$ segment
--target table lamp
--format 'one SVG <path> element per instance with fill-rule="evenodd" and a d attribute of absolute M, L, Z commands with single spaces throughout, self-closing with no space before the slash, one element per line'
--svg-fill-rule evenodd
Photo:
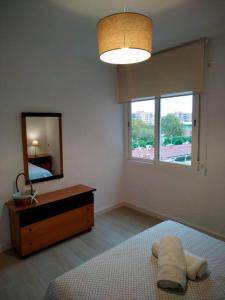
<path fill-rule="evenodd" d="M 39 145 L 39 144 L 38 140 L 32 140 L 32 146 L 36 147 L 35 148 L 35 156 L 37 156 L 37 148 Z"/>

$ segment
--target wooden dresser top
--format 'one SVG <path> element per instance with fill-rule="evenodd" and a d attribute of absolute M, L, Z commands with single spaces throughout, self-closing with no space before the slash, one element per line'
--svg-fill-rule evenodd
<path fill-rule="evenodd" d="M 36 199 L 40 202 L 36 203 L 27 205 L 19 206 L 15 205 L 15 204 L 14 200 L 13 200 L 6 202 L 7 207 L 11 210 L 15 212 L 21 212 L 30 209 L 53 202 L 81 194 L 96 191 L 96 189 L 94 188 L 83 185 L 76 185 L 70 187 L 42 194 L 38 195 L 37 195 Z"/>

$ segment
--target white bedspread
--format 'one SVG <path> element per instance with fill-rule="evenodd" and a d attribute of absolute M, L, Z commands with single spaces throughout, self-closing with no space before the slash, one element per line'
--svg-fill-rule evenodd
<path fill-rule="evenodd" d="M 225 242 L 220 241 L 183 225 L 172 221 L 165 221 L 143 232 L 83 264 L 51 282 L 48 288 L 45 299 L 48 300 L 70 300 L 74 299 L 117 300 L 137 299 L 148 300 L 148 299 L 167 300 L 185 299 L 192 300 L 225 300 Z M 168 234 L 177 236 L 182 239 L 183 245 L 186 250 L 207 259 L 209 264 L 210 275 L 199 282 L 193 281 L 188 281 L 186 293 L 177 294 L 159 289 L 156 284 L 157 272 L 157 259 L 151 256 L 151 248 L 153 242 Z"/>

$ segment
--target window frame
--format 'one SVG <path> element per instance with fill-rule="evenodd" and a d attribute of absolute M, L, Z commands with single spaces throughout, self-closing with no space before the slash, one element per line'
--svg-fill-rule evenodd
<path fill-rule="evenodd" d="M 162 95 L 159 97 L 147 97 L 143 98 L 135 99 L 127 104 L 127 112 L 128 118 L 127 122 L 128 130 L 128 160 L 141 163 L 146 163 L 152 165 L 166 166 L 189 168 L 195 168 L 199 170 L 200 155 L 200 151 L 199 147 L 200 143 L 199 139 L 200 119 L 199 110 L 200 112 L 200 96 L 198 93 L 188 92 L 180 93 L 166 95 Z M 191 94 L 193 97 L 192 102 L 193 100 L 192 113 L 192 152 L 191 150 L 192 160 L 191 165 L 180 164 L 172 162 L 160 161 L 159 157 L 160 143 L 160 113 L 161 99 L 166 98 L 173 97 L 186 96 Z M 132 120 L 131 107 L 132 103 L 140 101 L 147 101 L 150 100 L 155 100 L 155 109 L 154 130 L 154 134 L 155 152 L 153 160 L 149 159 L 134 157 L 132 155 Z"/>
<path fill-rule="evenodd" d="M 132 103 L 141 101 L 145 101 L 154 100 L 155 102 L 155 110 L 156 108 L 156 97 L 149 97 L 145 98 L 142 98 L 136 99 L 129 103 L 128 106 L 128 159 L 131 160 L 139 162 L 143 162 L 152 164 L 155 163 L 155 158 L 154 160 L 150 159 L 139 158 L 137 157 L 132 157 L 132 125 L 131 127 L 132 122 L 132 118 L 131 107 Z M 154 131 L 154 141 L 155 139 L 155 135 L 156 133 L 154 129 Z M 156 115 L 156 110 L 155 112 L 155 117 Z M 154 126 L 155 128 L 155 123 Z"/>

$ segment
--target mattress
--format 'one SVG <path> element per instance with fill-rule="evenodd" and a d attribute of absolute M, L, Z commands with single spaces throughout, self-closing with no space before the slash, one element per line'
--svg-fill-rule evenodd
<path fill-rule="evenodd" d="M 45 300 L 61 300 L 84 299 L 106 300 L 140 299 L 145 300 L 149 299 L 172 300 L 180 299 L 199 300 L 225 300 L 225 242 L 216 239 L 173 221 L 166 221 L 146 230 L 139 234 L 70 271 L 50 282 L 45 298 Z M 157 259 L 151 255 L 151 247 L 153 242 L 168 234 L 181 238 L 185 249 L 208 260 L 209 272 L 201 281 L 188 281 L 187 290 L 183 293 L 168 292 L 157 287 L 156 283 L 157 273 Z"/>

